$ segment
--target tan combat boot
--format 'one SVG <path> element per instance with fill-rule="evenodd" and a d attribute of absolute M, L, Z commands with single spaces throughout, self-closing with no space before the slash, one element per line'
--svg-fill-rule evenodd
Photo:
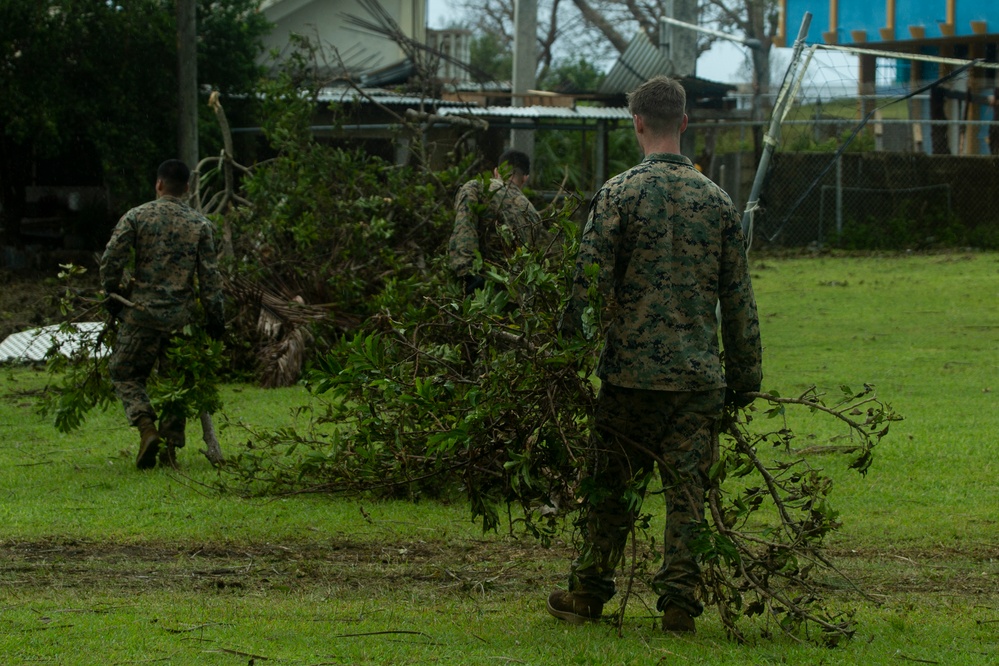
<path fill-rule="evenodd" d="M 599 599 L 558 589 L 552 592 L 549 596 L 547 604 L 547 609 L 550 614 L 559 619 L 575 624 L 582 624 L 589 621 L 598 621 L 601 617 L 603 604 Z"/>
<path fill-rule="evenodd" d="M 662 627 L 664 632 L 679 633 L 693 633 L 696 631 L 695 622 L 689 613 L 673 603 L 669 603 L 664 610 L 662 621 Z"/>
<path fill-rule="evenodd" d="M 152 418 L 148 416 L 143 416 L 139 418 L 137 426 L 140 432 L 140 447 L 136 462 L 137 469 L 148 469 L 156 466 L 157 454 L 161 440 Z"/>

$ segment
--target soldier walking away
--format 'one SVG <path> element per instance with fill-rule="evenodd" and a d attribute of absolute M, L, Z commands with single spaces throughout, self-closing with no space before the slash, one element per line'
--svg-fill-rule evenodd
<path fill-rule="evenodd" d="M 601 382 L 582 488 L 587 488 L 580 521 L 583 545 L 569 572 L 568 590 L 556 589 L 548 598 L 547 609 L 554 617 L 577 624 L 600 618 L 604 606 L 615 593 L 615 573 L 653 473 L 658 466 L 667 509 L 663 563 L 653 580 L 664 631 L 692 632 L 703 606 L 696 596 L 701 574 L 692 545 L 704 526 L 705 495 L 724 405 L 747 406 L 752 399 L 743 394 L 760 390 L 762 354 L 758 318 L 739 216 L 728 195 L 680 155 L 680 135 L 687 127 L 685 91 L 676 80 L 656 76 L 627 96 L 636 135 L 645 160 L 605 183 L 592 200 L 580 244 L 570 302 L 562 318 L 562 334 L 573 334 L 581 328 L 582 313 L 589 306 L 601 307 L 604 341 L 597 372 Z M 589 302 L 588 294 L 594 274 L 603 306 Z M 725 363 L 720 357 L 716 308 L 720 304 Z"/>
<path fill-rule="evenodd" d="M 455 222 L 449 245 L 450 267 L 462 282 L 468 295 L 485 285 L 484 279 L 475 268 L 476 252 L 480 255 L 483 263 L 510 256 L 517 246 L 537 247 L 544 237 L 540 215 L 522 191 L 529 178 L 531 160 L 524 152 L 508 149 L 501 156 L 488 184 L 479 178 L 468 181 L 459 190 L 455 199 Z"/>
<path fill-rule="evenodd" d="M 163 414 L 157 430 L 155 412 L 146 391 L 146 382 L 158 361 L 161 373 L 168 362 L 166 352 L 171 338 L 195 320 L 198 298 L 205 313 L 205 329 L 212 338 L 219 339 L 224 335 L 223 297 L 211 222 L 181 200 L 187 193 L 190 170 L 182 161 L 171 159 L 159 165 L 155 185 L 156 199 L 128 211 L 118 222 L 102 256 L 100 268 L 101 285 L 107 296 L 104 303 L 111 315 L 121 320 L 118 336 L 109 361 L 109 371 L 116 394 L 122 403 L 129 423 L 139 429 L 140 443 L 136 464 L 139 469 L 153 468 L 156 463 L 176 467 L 176 450 L 185 445 L 185 415 Z"/>

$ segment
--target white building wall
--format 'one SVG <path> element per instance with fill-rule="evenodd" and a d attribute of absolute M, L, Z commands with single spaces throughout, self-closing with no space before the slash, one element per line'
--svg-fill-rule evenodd
<path fill-rule="evenodd" d="M 265 53 L 276 50 L 281 53 L 287 52 L 290 34 L 296 33 L 318 42 L 324 49 L 331 65 L 336 63 L 335 52 L 352 73 L 360 72 L 396 64 L 406 57 L 402 48 L 391 39 L 353 24 L 347 17 L 352 16 L 375 24 L 375 19 L 358 0 L 265 0 L 261 8 L 266 18 L 277 26 L 264 40 Z M 421 44 L 426 40 L 426 0 L 380 0 L 380 4 L 397 23 L 404 34 Z M 265 63 L 271 63 L 267 55 Z"/>

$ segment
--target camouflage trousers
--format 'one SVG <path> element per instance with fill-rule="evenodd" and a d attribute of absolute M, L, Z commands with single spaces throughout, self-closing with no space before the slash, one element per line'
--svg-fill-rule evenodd
<path fill-rule="evenodd" d="M 116 342 L 109 361 L 109 372 L 116 395 L 123 404 L 126 416 L 131 425 L 137 426 L 141 417 L 147 416 L 155 421 L 157 416 L 147 393 L 146 384 L 153 370 L 158 364 L 160 372 L 164 372 L 170 367 L 167 352 L 171 339 L 175 334 L 121 322 Z M 167 440 L 176 448 L 184 447 L 186 418 L 182 415 L 165 414 L 161 417 L 158 429 L 161 437 Z"/>
<path fill-rule="evenodd" d="M 591 441 L 586 478 L 582 484 L 588 500 L 580 524 L 584 545 L 570 573 L 568 590 L 607 602 L 616 592 L 614 576 L 656 466 L 662 482 L 667 515 L 663 544 L 663 564 L 652 580 L 653 590 L 660 595 L 657 606 L 661 611 L 671 601 L 695 617 L 704 610 L 696 595 L 701 573 L 690 547 L 703 523 L 708 471 L 714 459 L 725 389 L 696 392 L 665 392 L 617 387 L 604 382 L 598 395 L 595 418 L 595 434 Z"/>

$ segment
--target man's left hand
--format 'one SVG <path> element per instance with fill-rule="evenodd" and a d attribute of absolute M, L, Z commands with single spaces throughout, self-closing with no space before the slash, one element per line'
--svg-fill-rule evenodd
<path fill-rule="evenodd" d="M 745 392 L 741 392 L 730 388 L 726 388 L 726 392 L 725 401 L 726 405 L 741 409 L 747 407 L 755 400 L 754 396 L 749 395 Z"/>
<path fill-rule="evenodd" d="M 485 279 L 480 275 L 465 275 L 463 279 L 465 295 L 468 296 L 474 294 L 475 291 L 485 287 Z"/>

